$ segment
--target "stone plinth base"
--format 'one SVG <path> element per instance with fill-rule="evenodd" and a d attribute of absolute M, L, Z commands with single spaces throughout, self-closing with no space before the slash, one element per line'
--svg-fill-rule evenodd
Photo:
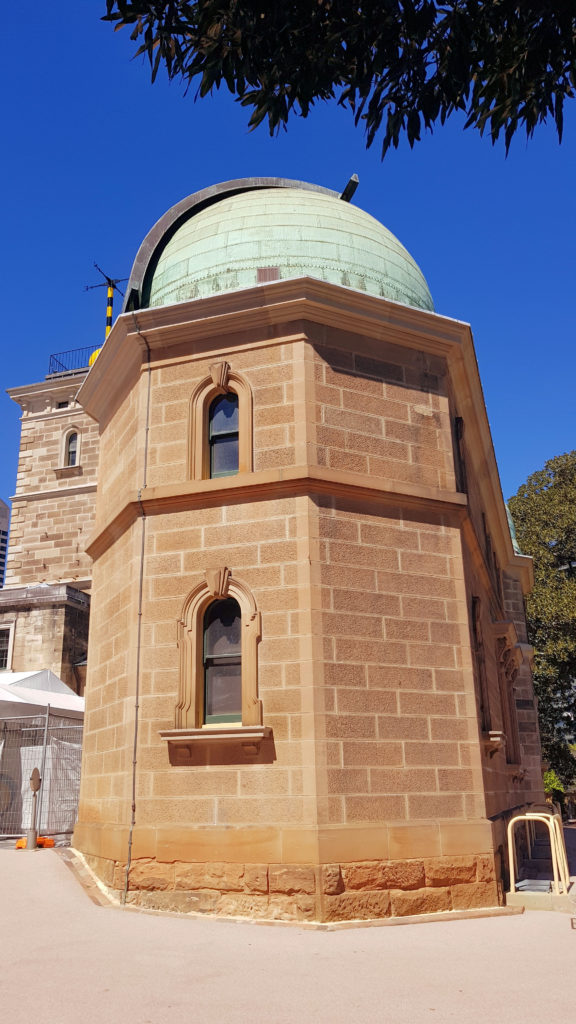
<path fill-rule="evenodd" d="M 126 902 L 146 908 L 273 920 L 329 922 L 394 917 L 498 906 L 500 901 L 492 856 L 483 855 L 396 861 L 365 861 L 343 864 L 306 865 L 161 862 L 146 857 L 132 862 Z M 126 867 L 122 863 L 88 855 L 85 860 L 108 886 L 119 893 L 124 889 Z"/>

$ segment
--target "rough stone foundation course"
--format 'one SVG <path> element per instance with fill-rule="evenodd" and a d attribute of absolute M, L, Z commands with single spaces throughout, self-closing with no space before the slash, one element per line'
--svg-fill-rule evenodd
<path fill-rule="evenodd" d="M 396 917 L 498 906 L 500 901 L 491 856 L 391 861 L 362 861 L 344 864 L 306 865 L 162 862 L 145 858 L 134 861 L 130 870 L 127 902 L 144 908 L 274 920 L 302 920 L 326 922 Z M 124 890 L 125 864 L 87 857 L 87 862 L 118 896 Z"/>

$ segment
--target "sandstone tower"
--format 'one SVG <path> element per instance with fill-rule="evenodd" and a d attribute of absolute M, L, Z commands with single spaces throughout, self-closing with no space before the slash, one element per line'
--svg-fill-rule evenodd
<path fill-rule="evenodd" d="M 99 424 L 101 449 L 95 527 L 88 551 L 94 563 L 81 804 L 74 842 L 105 881 L 143 905 L 265 917 L 339 920 L 489 906 L 501 902 L 506 818 L 511 809 L 542 798 L 539 743 L 522 601 L 531 581 L 531 561 L 514 550 L 498 477 L 469 326 L 436 313 L 425 280 L 409 254 L 379 222 L 327 189 L 279 179 L 245 179 L 206 189 L 170 209 L 143 242 L 134 265 L 125 307 L 78 394 L 83 410 Z"/>
<path fill-rule="evenodd" d="M 0 592 L 0 668 L 19 672 L 49 669 L 81 695 L 84 686 L 90 600 L 91 562 L 85 551 L 93 527 L 98 458 L 98 426 L 76 401 L 77 392 L 87 373 L 90 349 L 52 355 L 47 376 L 40 382 L 9 389 L 8 393 L 23 411 L 16 491 L 13 499 L 5 585 Z"/>

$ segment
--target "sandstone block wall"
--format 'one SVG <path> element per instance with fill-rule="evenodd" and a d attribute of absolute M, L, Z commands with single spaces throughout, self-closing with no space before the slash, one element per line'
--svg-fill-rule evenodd
<path fill-rule="evenodd" d="M 390 343 L 362 341 L 340 331 L 331 332 L 329 345 L 316 340 L 317 331 L 311 331 L 314 347 L 306 353 L 313 362 L 316 409 L 314 460 L 320 465 L 365 474 L 371 478 L 423 485 L 438 489 L 455 489 L 450 411 L 447 395 L 446 368 L 444 359 L 404 349 Z"/>
<path fill-rule="evenodd" d="M 493 904 L 498 900 L 487 801 L 498 811 L 516 797 L 506 771 L 490 793 L 480 732 L 470 630 L 470 597 L 481 585 L 488 620 L 503 614 L 494 565 L 470 581 L 469 568 L 478 562 L 478 540 L 464 538 L 465 509 L 456 501 L 451 399 L 445 360 L 393 344 L 300 322 L 283 336 L 210 340 L 179 349 L 166 343 L 104 422 L 97 531 L 107 530 L 95 544 L 94 593 L 81 808 L 75 842 L 116 889 L 125 863 L 131 798 L 136 676 L 139 671 L 136 818 L 130 886 L 134 899 L 260 916 L 361 917 Z M 225 566 L 250 589 L 261 617 L 262 637 L 258 647 L 259 696 L 272 737 L 249 753 L 224 742 L 193 744 L 175 761 L 159 731 L 173 729 L 179 682 L 177 627 L 187 597 L 209 569 Z M 190 478 L 191 395 L 217 357 L 246 379 L 253 393 L 254 474 L 205 483 Z M 290 470 L 335 473 L 333 487 L 291 486 Z M 144 500 L 151 510 L 133 518 L 143 484 L 148 386 L 151 409 Z M 122 506 L 132 504 L 132 518 L 124 520 Z M 142 572 L 142 615 L 138 606 Z"/>
<path fill-rule="evenodd" d="M 33 404 L 29 412 L 24 402 L 16 492 L 13 502 L 7 565 L 6 586 L 11 587 L 43 582 L 80 581 L 85 589 L 91 574 L 91 559 L 85 554 L 94 521 L 99 442 L 98 425 L 74 402 L 67 409 L 56 409 L 47 384 L 44 401 L 47 408 L 40 413 Z M 63 453 L 63 439 L 72 428 L 79 434 L 79 461 L 76 467 L 65 467 Z"/>
<path fill-rule="evenodd" d="M 334 823 L 389 820 L 476 819 L 484 814 L 484 794 L 478 747 L 478 728 L 473 684 L 467 652 L 469 643 L 459 530 L 432 515 L 424 517 L 404 508 L 387 509 L 387 514 L 357 505 L 335 508 L 326 500 L 318 509 L 319 578 L 322 607 L 321 626 L 324 647 L 322 696 L 325 714 L 326 777 L 321 819 Z"/>
<path fill-rule="evenodd" d="M 91 576 L 91 560 L 85 553 L 92 530 L 94 519 L 95 493 L 67 493 L 63 487 L 62 492 L 56 497 L 33 499 L 16 496 L 13 505 L 8 561 L 7 587 L 23 586 L 45 582 L 52 583 L 61 582 L 80 583 L 84 589 Z"/>
<path fill-rule="evenodd" d="M 160 863 L 145 858 L 132 863 L 126 902 L 143 907 L 193 913 L 275 920 L 294 920 L 328 922 L 407 916 L 494 907 L 499 905 L 501 898 L 494 876 L 493 857 L 486 855 L 474 857 L 428 858 L 411 860 L 289 865 L 281 864 L 221 863 Z M 98 858 L 88 857 L 88 863 L 119 896 L 125 888 L 125 865 L 117 862 L 100 862 Z"/>
<path fill-rule="evenodd" d="M 77 668 L 77 663 L 86 657 L 88 638 L 89 599 L 85 594 L 64 585 L 55 585 L 44 588 L 23 588 L 4 590 L 0 593 L 0 625 L 13 625 L 12 656 L 8 668 L 15 672 L 50 670 L 79 694 L 83 688 L 83 672 Z"/>
<path fill-rule="evenodd" d="M 64 629 L 64 607 L 55 605 L 49 608 L 37 608 L 24 611 L 0 610 L 0 625 L 7 625 L 17 621 L 18 628 L 14 630 L 11 670 L 16 671 L 38 671 L 48 668 L 59 676 L 62 660 L 61 641 Z"/>

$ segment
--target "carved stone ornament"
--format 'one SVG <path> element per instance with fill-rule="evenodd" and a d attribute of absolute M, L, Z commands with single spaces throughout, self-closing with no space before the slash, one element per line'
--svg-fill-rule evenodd
<path fill-rule="evenodd" d="M 229 589 L 229 581 L 231 574 L 231 570 L 225 566 L 218 568 L 205 569 L 205 577 L 207 586 L 210 593 L 214 598 L 227 598 Z"/>
<path fill-rule="evenodd" d="M 486 753 L 492 758 L 496 752 L 505 746 L 506 740 L 505 732 L 498 730 L 490 730 L 483 734 L 483 745 Z"/>
<path fill-rule="evenodd" d="M 214 386 L 224 393 L 227 389 L 230 370 L 229 362 L 222 361 L 210 365 L 209 370 Z"/>
<path fill-rule="evenodd" d="M 513 686 L 523 657 L 521 649 L 517 645 L 513 647 L 509 646 L 506 638 L 500 638 L 497 642 L 497 650 L 498 658 L 506 679 L 511 687 Z"/>

